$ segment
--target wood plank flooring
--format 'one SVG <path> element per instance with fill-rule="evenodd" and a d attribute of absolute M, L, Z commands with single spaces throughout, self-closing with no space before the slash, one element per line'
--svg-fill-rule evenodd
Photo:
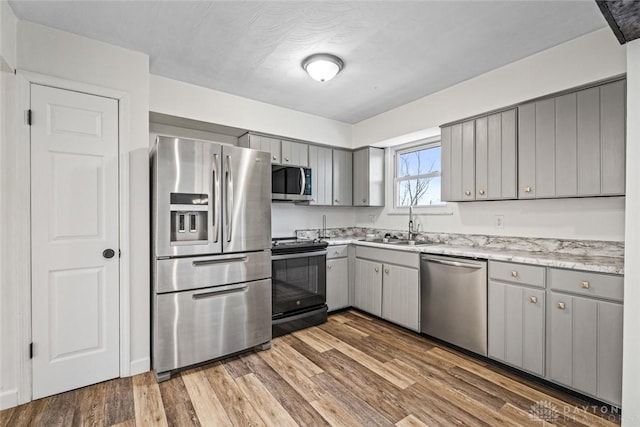
<path fill-rule="evenodd" d="M 396 426 L 400 427 L 462 425 L 485 426 L 514 425 L 611 426 L 619 424 L 619 417 L 602 415 L 600 409 L 564 393 L 524 379 L 511 372 L 475 359 L 430 341 L 418 335 L 355 311 L 350 311 L 330 316 L 326 324 L 274 339 L 270 351 L 248 353 L 177 374 L 171 380 L 158 384 L 150 372 L 130 378 L 122 378 L 39 400 L 0 412 L 0 426 L 325 426 Z M 534 405 L 550 408 L 542 421 L 531 413 Z"/>

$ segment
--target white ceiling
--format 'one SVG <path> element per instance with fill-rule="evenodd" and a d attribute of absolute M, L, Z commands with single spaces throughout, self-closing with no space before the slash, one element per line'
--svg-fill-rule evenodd
<path fill-rule="evenodd" d="M 330 2 L 308 1 L 14 1 L 10 3 L 17 17 L 149 54 L 151 73 L 292 109 L 350 123 L 357 122 L 607 25 L 594 1 L 346 1 Z M 345 68 L 334 80 L 324 83 L 315 82 L 303 72 L 300 63 L 307 55 L 322 52 L 334 53 L 345 60 Z"/>

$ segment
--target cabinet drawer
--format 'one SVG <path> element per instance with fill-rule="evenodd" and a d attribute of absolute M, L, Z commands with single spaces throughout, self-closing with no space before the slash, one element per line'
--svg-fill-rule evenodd
<path fill-rule="evenodd" d="M 327 259 L 330 260 L 328 259 L 342 258 L 347 257 L 348 253 L 348 245 L 341 245 L 337 246 L 331 246 L 327 247 Z"/>
<path fill-rule="evenodd" d="M 411 252 L 400 250 L 389 250 L 360 246 L 356 246 L 356 258 L 364 258 L 384 263 L 394 264 L 414 268 L 419 268 L 419 253 Z"/>
<path fill-rule="evenodd" d="M 624 282 L 623 276 L 587 272 L 576 270 L 569 270 L 549 268 L 549 281 L 551 289 L 587 296 L 604 298 L 622 302 Z"/>
<path fill-rule="evenodd" d="M 544 267 L 521 264 L 505 262 L 491 261 L 489 263 L 489 278 L 491 279 L 508 282 L 533 286 L 543 288 L 545 287 L 545 269 Z"/>

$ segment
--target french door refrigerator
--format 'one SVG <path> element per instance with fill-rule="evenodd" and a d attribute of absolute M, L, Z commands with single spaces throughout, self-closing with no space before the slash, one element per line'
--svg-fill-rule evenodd
<path fill-rule="evenodd" d="M 268 348 L 271 338 L 271 166 L 269 153 L 209 142 L 158 136 L 151 152 L 152 304 L 152 365 L 159 381 L 168 379 L 172 371 L 255 347 Z"/>

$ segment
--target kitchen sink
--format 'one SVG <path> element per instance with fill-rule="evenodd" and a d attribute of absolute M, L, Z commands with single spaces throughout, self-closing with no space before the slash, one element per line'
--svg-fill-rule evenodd
<path fill-rule="evenodd" d="M 362 239 L 359 241 L 363 241 L 375 243 L 379 243 L 397 246 L 424 246 L 440 244 L 437 242 L 427 242 L 417 241 L 402 239 L 387 239 L 377 238 L 375 239 Z"/>

